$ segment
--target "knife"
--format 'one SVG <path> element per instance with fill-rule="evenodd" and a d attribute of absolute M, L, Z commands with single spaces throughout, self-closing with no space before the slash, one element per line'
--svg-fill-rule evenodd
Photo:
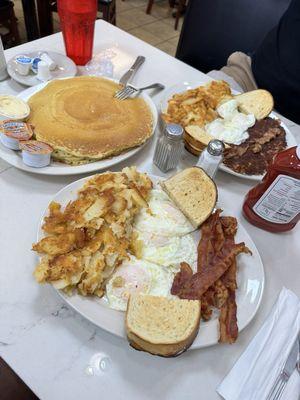
<path fill-rule="evenodd" d="M 266 400 L 276 400 L 280 399 L 284 389 L 289 379 L 296 367 L 299 353 L 299 337 L 297 337 L 288 356 L 288 357 L 280 374 L 276 380 Z"/>
<path fill-rule="evenodd" d="M 119 83 L 125 86 L 126 86 L 133 77 L 137 71 L 144 62 L 145 61 L 145 57 L 143 56 L 138 56 L 134 63 L 128 71 L 120 78 Z"/>

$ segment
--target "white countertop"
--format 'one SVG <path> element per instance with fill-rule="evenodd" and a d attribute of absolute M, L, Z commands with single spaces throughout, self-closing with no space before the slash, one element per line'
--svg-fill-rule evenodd
<path fill-rule="evenodd" d="M 79 400 L 88 398 L 101 399 L 202 399 L 209 400 L 220 399 L 214 389 L 229 370 L 261 325 L 282 287 L 286 286 L 300 296 L 299 260 L 300 256 L 300 224 L 291 232 L 284 234 L 272 234 L 258 229 L 246 222 L 241 215 L 242 198 L 255 183 L 218 172 L 217 181 L 221 194 L 232 197 L 232 208 L 240 218 L 253 239 L 263 259 L 266 277 L 265 290 L 261 306 L 254 320 L 240 335 L 235 345 L 218 345 L 200 350 L 189 351 L 177 358 L 165 359 L 148 355 L 131 349 L 125 340 L 113 336 L 97 328 L 68 308 L 50 285 L 40 286 L 34 280 L 32 274 L 36 260 L 35 255 L 30 251 L 31 245 L 35 240 L 39 218 L 54 193 L 79 176 L 49 177 L 21 172 L 0 160 L 0 219 L 1 267 L 0 280 L 0 355 L 42 400 Z M 135 78 L 139 85 L 158 81 L 168 86 L 187 80 L 207 81 L 205 75 L 138 39 L 102 21 L 96 21 L 94 54 L 111 44 L 117 44 L 124 53 L 122 70 L 129 66 L 137 55 L 146 55 L 146 62 Z M 17 53 L 42 49 L 64 52 L 62 34 L 56 34 L 6 51 L 7 60 Z M 144 150 L 126 162 L 116 166 L 114 170 L 134 164 L 144 171 L 160 174 L 151 164 L 153 149 L 153 140 Z M 17 93 L 24 89 L 21 85 L 8 80 L 0 83 L 0 93 Z M 91 367 L 103 353 L 110 359 L 110 365 L 103 371 Z M 300 127 L 284 119 L 296 138 L 300 143 Z M 182 165 L 188 165 L 194 163 L 195 157 L 187 155 Z M 153 98 L 157 105 L 161 96 L 157 95 Z"/>

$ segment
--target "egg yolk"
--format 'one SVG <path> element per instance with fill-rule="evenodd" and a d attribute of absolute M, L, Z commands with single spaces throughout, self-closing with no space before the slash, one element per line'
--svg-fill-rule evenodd
<path fill-rule="evenodd" d="M 114 295 L 122 300 L 127 301 L 130 295 L 134 294 L 143 293 L 147 293 L 150 289 L 151 279 L 151 275 L 147 271 L 140 267 L 136 266 L 134 267 L 128 266 L 127 268 L 123 268 L 119 272 L 114 278 L 113 283 L 112 281 Z"/>

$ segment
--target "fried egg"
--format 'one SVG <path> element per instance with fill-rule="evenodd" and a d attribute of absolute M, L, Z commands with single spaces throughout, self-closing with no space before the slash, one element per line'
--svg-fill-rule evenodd
<path fill-rule="evenodd" d="M 106 285 L 106 296 L 110 307 L 117 310 L 125 311 L 127 307 L 127 303 L 130 295 L 135 294 L 149 294 L 155 296 L 160 296 L 167 297 L 171 296 L 170 291 L 174 276 L 172 273 L 165 268 L 144 260 L 139 260 L 132 256 L 131 256 L 129 260 L 124 261 L 115 271 Z"/>
<path fill-rule="evenodd" d="M 227 143 L 239 145 L 247 139 L 248 139 L 249 135 L 247 131 L 249 128 L 255 124 L 255 118 L 253 114 L 245 114 L 238 111 L 238 105 L 237 101 L 233 99 L 226 102 L 220 105 L 217 109 L 217 111 L 221 118 L 218 118 L 213 121 L 205 126 L 207 133 L 214 137 Z"/>
<path fill-rule="evenodd" d="M 138 246 L 139 250 L 139 257 L 150 262 L 161 265 L 165 267 L 170 267 L 174 270 L 178 270 L 181 262 L 185 261 L 191 266 L 194 271 L 196 271 L 197 254 L 197 246 L 191 234 L 186 235 L 181 237 L 177 236 L 168 237 L 153 233 L 146 232 L 134 231 L 141 246 Z"/>
<path fill-rule="evenodd" d="M 165 192 L 159 189 L 153 189 L 150 194 L 149 205 L 148 209 L 144 208 L 136 217 L 134 224 L 134 228 L 135 228 L 142 232 L 148 232 L 162 236 L 166 236 L 170 237 L 175 236 L 182 236 L 193 231 L 195 229 L 183 214 L 172 202 Z"/>

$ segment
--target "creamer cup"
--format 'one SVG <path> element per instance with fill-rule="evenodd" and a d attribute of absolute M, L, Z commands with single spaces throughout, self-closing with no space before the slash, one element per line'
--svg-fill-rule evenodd
<path fill-rule="evenodd" d="M 45 61 L 49 67 L 49 70 L 52 71 L 56 68 L 56 65 L 53 59 L 49 56 L 47 52 L 43 52 L 45 53 L 40 54 L 40 56 L 39 56 L 41 60 Z"/>
<path fill-rule="evenodd" d="M 51 79 L 51 72 L 50 74 L 49 65 L 44 61 L 42 60 L 38 63 L 37 68 L 37 79 L 38 79 L 45 82 Z"/>
<path fill-rule="evenodd" d="M 41 58 L 37 57 L 32 60 L 31 70 L 36 74 L 37 74 L 38 70 L 38 64 L 41 60 Z"/>
<path fill-rule="evenodd" d="M 22 55 L 15 57 L 16 67 L 17 71 L 20 75 L 25 76 L 29 74 L 29 71 L 31 67 L 32 60 L 30 57 Z"/>
<path fill-rule="evenodd" d="M 24 141 L 20 143 L 20 148 L 22 151 L 22 157 L 24 164 L 25 164 L 31 167 L 38 168 L 44 167 L 50 165 L 51 155 L 54 149 L 46 143 L 34 140 L 30 141 Z"/>

